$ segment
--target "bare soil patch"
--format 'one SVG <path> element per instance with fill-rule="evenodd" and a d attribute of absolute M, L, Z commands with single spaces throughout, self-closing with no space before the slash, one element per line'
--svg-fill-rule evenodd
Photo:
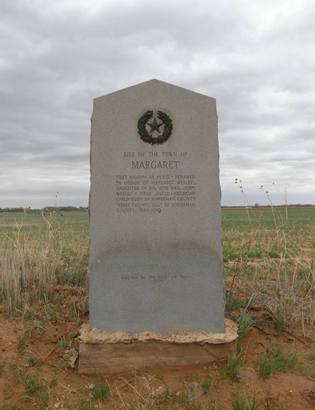
<path fill-rule="evenodd" d="M 62 295 L 65 302 L 61 305 L 55 304 L 50 307 L 56 312 L 56 320 L 48 320 L 39 316 L 30 319 L 12 318 L 3 313 L 0 316 L 0 402 L 3 409 L 29 409 L 33 408 L 62 409 L 213 409 L 231 409 L 233 399 L 242 398 L 250 402 L 254 397 L 259 409 L 313 409 L 315 404 L 315 363 L 312 359 L 313 342 L 311 338 L 306 339 L 293 332 L 277 332 L 269 326 L 263 310 L 255 309 L 251 313 L 255 323 L 240 341 L 239 349 L 244 353 L 234 378 L 229 377 L 225 372 L 227 365 L 226 361 L 217 362 L 209 366 L 191 366 L 183 368 L 162 368 L 140 373 L 124 374 L 113 377 L 79 375 L 77 371 L 77 338 L 80 325 L 88 319 L 83 315 L 73 320 L 69 314 L 74 303 L 83 297 L 82 288 L 59 287 L 55 290 Z M 262 356 L 271 351 L 277 344 L 285 352 L 295 352 L 298 364 L 295 368 L 277 372 L 265 378 L 260 377 L 257 370 L 257 363 Z M 97 387 L 103 385 L 108 386 L 106 397 L 98 396 L 95 392 Z"/>

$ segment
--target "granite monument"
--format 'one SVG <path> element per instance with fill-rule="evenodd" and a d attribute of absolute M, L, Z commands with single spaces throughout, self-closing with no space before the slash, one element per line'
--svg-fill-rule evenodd
<path fill-rule="evenodd" d="M 217 333 L 224 332 L 224 301 L 221 238 L 221 219 L 218 139 L 216 102 L 214 98 L 157 80 L 151 80 L 95 99 L 91 124 L 90 246 L 89 281 L 90 327 L 110 332 L 128 332 L 133 333 L 151 331 L 165 333 L 176 331 L 204 331 Z"/>

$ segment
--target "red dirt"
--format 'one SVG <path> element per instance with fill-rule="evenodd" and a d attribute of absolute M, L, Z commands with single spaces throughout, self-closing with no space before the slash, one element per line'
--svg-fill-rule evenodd
<path fill-rule="evenodd" d="M 180 369 L 169 368 L 112 377 L 79 375 L 76 369 L 69 366 L 69 357 L 73 359 L 77 346 L 76 336 L 82 321 L 87 318 L 71 319 L 68 314 L 70 306 L 75 298 L 82 297 L 82 291 L 63 289 L 63 296 L 67 302 L 61 306 L 54 306 L 59 317 L 55 323 L 45 322 L 41 329 L 38 319 L 25 321 L 7 317 L 4 313 L 0 314 L 0 403 L 1 409 L 29 409 L 33 408 L 64 409 L 82 409 L 86 408 L 115 409 L 126 408 L 127 404 L 139 400 L 145 400 L 165 394 L 166 387 L 177 392 L 186 392 L 191 404 L 184 403 L 183 407 L 176 401 L 176 406 L 158 407 L 140 407 L 166 409 L 181 408 L 194 408 L 193 404 L 200 403 L 203 409 L 213 400 L 217 400 L 221 409 L 231 409 L 231 401 L 237 393 L 250 398 L 254 396 L 262 409 L 283 409 L 288 410 L 313 409 L 315 405 L 315 365 L 307 358 L 312 349 L 312 341 L 287 333 L 277 334 L 271 327 L 252 328 L 240 342 L 245 355 L 236 380 L 232 380 L 222 374 L 226 362 L 216 363 L 210 366 L 192 366 Z M 310 366 L 306 373 L 296 370 L 281 372 L 263 379 L 259 378 L 256 371 L 256 362 L 260 355 L 271 349 L 275 345 L 281 345 L 284 351 L 293 351 L 297 353 L 300 364 Z M 93 386 L 108 380 L 110 388 L 109 398 L 102 402 L 92 401 L 90 393 Z M 34 376 L 42 386 L 35 394 L 29 394 L 25 389 L 25 380 L 28 376 Z M 60 342 L 63 337 L 66 341 L 73 340 L 68 357 L 65 356 L 65 345 Z M 42 362 L 31 366 L 26 359 L 34 355 Z M 212 379 L 212 384 L 206 393 L 202 388 L 203 381 Z M 78 407 L 83 403 L 89 403 L 90 407 Z"/>

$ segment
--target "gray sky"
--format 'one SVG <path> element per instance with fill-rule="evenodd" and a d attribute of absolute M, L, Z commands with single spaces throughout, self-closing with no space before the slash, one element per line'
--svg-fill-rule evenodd
<path fill-rule="evenodd" d="M 0 0 L 0 207 L 19 205 L 37 207 L 48 205 L 87 205 L 89 185 L 89 146 L 90 120 L 93 98 L 152 78 L 158 78 L 215 97 L 218 109 L 223 204 L 242 204 L 244 199 L 234 181 L 236 177 L 242 179 L 249 202 L 266 203 L 266 196 L 263 191 L 268 190 L 273 203 L 284 202 L 284 191 L 287 186 L 288 202 L 315 203 L 315 2 L 304 0 L 175 1 L 107 0 Z"/>

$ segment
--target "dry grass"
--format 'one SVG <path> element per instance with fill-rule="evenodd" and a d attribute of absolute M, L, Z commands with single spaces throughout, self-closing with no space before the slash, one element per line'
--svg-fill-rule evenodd
<path fill-rule="evenodd" d="M 281 329 L 298 326 L 305 335 L 314 323 L 314 302 L 315 282 L 314 261 L 315 239 L 315 210 L 302 210 L 293 213 L 289 210 L 289 219 L 284 223 L 284 218 L 278 215 L 278 211 L 250 211 L 250 219 L 245 211 L 224 211 L 224 255 L 226 272 L 227 304 L 227 311 L 236 311 L 240 308 L 247 310 L 253 306 L 263 307 L 269 312 L 276 328 Z M 23 314 L 40 302 L 47 302 L 54 297 L 55 285 L 85 286 L 87 267 L 88 244 L 87 225 L 87 215 L 83 212 L 68 212 L 64 216 L 53 214 L 46 216 L 38 214 L 1 216 L 0 223 L 0 301 L 6 311 L 15 314 Z"/>
<path fill-rule="evenodd" d="M 38 215 L 35 224 L 27 224 L 22 220 L 8 224 L 10 229 L 1 232 L 0 251 L 0 300 L 4 310 L 12 314 L 20 314 L 25 315 L 30 308 L 42 301 L 47 302 L 53 297 L 54 285 L 59 284 L 67 284 L 78 285 L 85 284 L 87 257 L 87 244 L 83 232 L 74 230 L 66 224 L 60 223 L 54 214 L 46 216 Z"/>
<path fill-rule="evenodd" d="M 225 230 L 224 242 L 225 246 L 225 259 L 228 299 L 232 305 L 232 311 L 236 304 L 247 309 L 253 306 L 265 308 L 270 314 L 275 327 L 282 330 L 298 326 L 305 336 L 313 328 L 315 317 L 315 307 L 314 303 L 315 289 L 314 249 L 315 239 L 315 225 L 313 219 L 311 223 L 299 225 L 278 223 L 274 225 L 275 215 L 273 214 L 273 224 L 268 227 L 262 227 L 249 225 L 246 229 L 229 229 Z"/>
<path fill-rule="evenodd" d="M 88 247 L 87 214 L 82 212 L 43 216 L 39 214 L 15 215 L 0 214 L 0 301 L 4 310 L 14 315 L 22 315 L 26 320 L 13 319 L 1 314 L 5 355 L 11 359 L 0 361 L 0 382 L 4 384 L 4 408 L 54 408 L 85 409 L 93 408 L 135 410 L 154 409 L 186 409 L 279 408 L 307 408 L 313 397 L 313 381 L 302 375 L 299 366 L 310 367 L 310 374 L 314 374 L 313 343 L 297 337 L 296 330 L 309 336 L 314 319 L 314 262 L 315 240 L 315 210 L 290 211 L 288 221 L 278 215 L 277 211 L 224 211 L 224 250 L 227 297 L 227 314 L 239 319 L 240 347 L 244 353 L 207 367 L 171 371 L 164 369 L 156 374 L 139 373 L 107 380 L 100 376 L 82 377 L 70 366 L 71 354 L 77 348 L 76 334 L 82 319 L 86 320 L 85 297 Z M 288 341 L 288 335 L 280 331 L 295 328 L 293 342 Z M 282 351 L 271 349 L 275 342 L 281 347 Z M 271 378 L 276 371 L 278 380 Z M 269 328 L 271 324 L 279 333 Z M 260 349 L 257 357 L 257 345 Z"/>

